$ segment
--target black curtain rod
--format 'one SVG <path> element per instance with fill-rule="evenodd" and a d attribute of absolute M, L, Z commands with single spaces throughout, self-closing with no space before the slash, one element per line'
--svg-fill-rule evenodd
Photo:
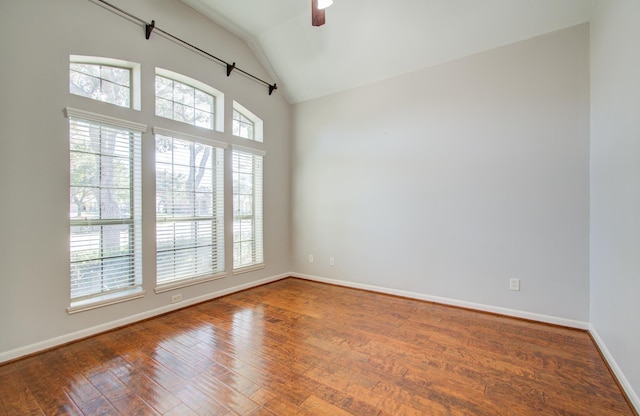
<path fill-rule="evenodd" d="M 273 91 L 278 88 L 276 83 L 271 84 L 237 67 L 235 61 L 231 64 L 199 48 L 194 45 L 155 26 L 155 20 L 153 20 L 149 23 L 142 19 L 104 0 L 97 0 L 97 1 L 141 24 L 145 26 L 145 35 L 146 39 L 150 38 L 151 33 L 155 30 L 181 44 L 206 56 L 222 64 L 226 65 L 227 73 L 228 77 L 234 69 L 241 73 L 268 87 L 269 95 L 272 95 Z"/>

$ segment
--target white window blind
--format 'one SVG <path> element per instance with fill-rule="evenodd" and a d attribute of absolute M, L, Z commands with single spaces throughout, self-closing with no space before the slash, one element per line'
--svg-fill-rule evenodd
<path fill-rule="evenodd" d="M 130 289 L 141 287 L 142 278 L 141 251 L 141 130 L 136 130 L 133 122 L 129 128 L 127 121 L 111 124 L 95 121 L 102 117 L 90 113 L 66 109 L 69 118 L 70 162 L 70 292 L 72 303 Z M 78 113 L 81 118 L 73 116 Z"/>
<path fill-rule="evenodd" d="M 263 156 L 260 152 L 234 147 L 232 154 L 233 194 L 233 270 L 264 264 L 263 239 Z"/>
<path fill-rule="evenodd" d="M 224 267 L 224 149 L 201 142 L 159 134 L 155 129 L 156 135 L 156 214 L 157 280 L 158 286 L 223 273 Z"/>

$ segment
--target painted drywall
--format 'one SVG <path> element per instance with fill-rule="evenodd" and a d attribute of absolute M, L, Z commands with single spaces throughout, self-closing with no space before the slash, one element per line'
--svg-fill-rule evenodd
<path fill-rule="evenodd" d="M 167 310 L 172 294 L 182 293 L 185 303 L 286 273 L 290 270 L 290 177 L 291 107 L 277 91 L 270 97 L 266 87 L 236 72 L 227 78 L 225 68 L 155 33 L 146 41 L 143 28 L 88 0 L 28 1 L 0 2 L 0 75 L 4 81 L 0 105 L 0 319 L 0 357 L 7 358 L 59 340 L 66 341 L 75 334 L 85 335 L 90 328 L 107 329 L 110 324 Z M 154 116 L 154 70 L 156 66 L 178 72 L 213 86 L 225 93 L 226 132 L 222 133 L 187 127 L 186 132 L 233 144 L 252 146 L 265 150 L 265 249 L 266 269 L 235 276 L 159 294 L 154 294 L 155 270 L 154 233 L 155 187 L 152 125 L 178 131 L 186 126 Z M 66 312 L 69 301 L 69 252 L 68 207 L 69 190 L 68 121 L 62 113 L 66 106 L 78 108 L 146 124 L 150 127 L 143 137 L 143 223 L 144 298 L 71 315 Z M 111 0 L 117 6 L 148 21 L 155 20 L 158 27 L 184 39 L 267 81 L 268 75 L 245 43 L 181 3 L 173 0 Z M 141 111 L 123 109 L 68 94 L 68 63 L 70 54 L 108 57 L 141 63 L 143 97 Z M 264 143 L 253 143 L 233 137 L 230 132 L 231 106 L 234 99 L 264 120 Z M 227 270 L 231 264 L 231 225 L 227 220 L 226 257 Z M 226 188 L 226 218 L 231 218 L 230 186 Z M 228 170 L 227 185 L 231 184 Z"/>
<path fill-rule="evenodd" d="M 640 410 L 640 362 L 637 355 L 640 350 L 640 326 L 636 323 L 640 315 L 640 79 L 640 26 L 638 22 L 640 3 L 635 0 L 595 1 L 591 29 L 591 248 L 590 256 L 591 288 L 590 318 L 592 326 L 606 346 L 610 360 L 623 373 L 618 376 L 630 392 L 636 406 Z"/>
<path fill-rule="evenodd" d="M 584 24 L 357 89 L 294 105 L 293 224 L 293 270 L 301 274 L 437 297 L 584 322 L 589 318 L 589 25 Z M 509 278 L 521 278 L 521 291 L 509 291 Z"/>

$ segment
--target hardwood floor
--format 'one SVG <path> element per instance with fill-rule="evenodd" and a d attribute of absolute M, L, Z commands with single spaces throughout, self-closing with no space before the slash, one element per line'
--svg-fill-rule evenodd
<path fill-rule="evenodd" d="M 630 415 L 634 414 L 586 332 L 290 278 L 198 305 L 0 366 L 0 415 L 152 415 L 381 415 Z"/>

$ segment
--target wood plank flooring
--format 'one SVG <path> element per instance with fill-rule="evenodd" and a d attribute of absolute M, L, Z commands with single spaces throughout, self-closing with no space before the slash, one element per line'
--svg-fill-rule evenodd
<path fill-rule="evenodd" d="M 264 286 L 237 293 L 0 366 L 0 415 L 308 415 L 378 415 L 634 415 L 587 332 L 535 323 L 439 305 L 289 278 Z"/>

